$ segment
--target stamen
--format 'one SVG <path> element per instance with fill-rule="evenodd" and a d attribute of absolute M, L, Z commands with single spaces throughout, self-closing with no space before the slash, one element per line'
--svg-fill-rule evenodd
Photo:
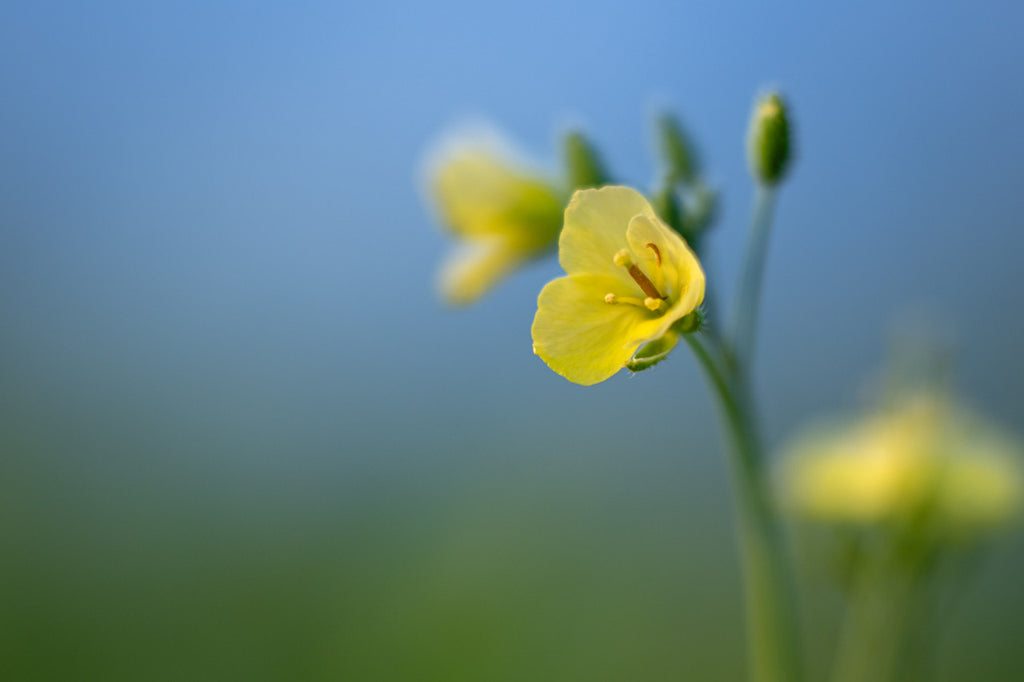
<path fill-rule="evenodd" d="M 654 298 L 663 298 L 654 285 L 640 269 L 635 264 L 631 264 L 628 269 L 629 274 L 647 296 Z"/>
<path fill-rule="evenodd" d="M 643 303 L 645 307 L 653 312 L 657 311 L 664 305 L 664 301 L 659 298 L 648 297 L 644 299 Z"/>
<path fill-rule="evenodd" d="M 625 267 L 631 277 L 637 284 L 646 296 L 657 299 L 665 298 L 660 293 L 657 288 L 636 264 L 633 262 L 627 249 L 622 249 L 615 254 L 613 258 L 614 263 L 621 267 Z"/>
<path fill-rule="evenodd" d="M 635 297 L 630 297 L 618 296 L 613 293 L 609 293 L 604 296 L 604 301 L 609 304 L 626 304 L 641 307 L 646 307 L 645 301 Z"/>

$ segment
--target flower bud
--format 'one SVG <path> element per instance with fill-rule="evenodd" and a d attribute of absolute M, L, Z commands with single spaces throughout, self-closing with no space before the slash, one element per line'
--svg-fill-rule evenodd
<path fill-rule="evenodd" d="M 667 113 L 658 117 L 657 124 L 660 151 L 667 168 L 670 182 L 677 183 L 691 183 L 695 180 L 697 172 L 697 158 L 692 145 L 677 118 Z"/>
<path fill-rule="evenodd" d="M 565 135 L 563 145 L 570 189 L 575 190 L 602 186 L 608 183 L 609 179 L 597 151 L 589 141 L 580 132 L 571 132 Z"/>
<path fill-rule="evenodd" d="M 752 173 L 757 181 L 767 186 L 774 186 L 784 177 L 790 159 L 791 145 L 787 106 L 778 93 L 773 92 L 761 98 L 756 102 L 750 124 L 748 136 L 748 157 Z"/>
<path fill-rule="evenodd" d="M 652 194 L 651 199 L 652 204 L 659 216 L 670 226 L 678 232 L 682 233 L 683 218 L 682 209 L 674 188 L 667 179 L 664 184 Z"/>

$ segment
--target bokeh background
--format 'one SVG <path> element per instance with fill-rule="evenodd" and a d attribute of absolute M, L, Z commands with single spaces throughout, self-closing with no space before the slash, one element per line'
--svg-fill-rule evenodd
<path fill-rule="evenodd" d="M 475 309 L 448 311 L 433 294 L 435 270 L 449 246 L 419 191 L 419 168 L 432 140 L 468 120 L 490 120 L 542 162 L 554 164 L 557 133 L 578 124 L 597 142 L 617 177 L 644 189 L 655 180 L 649 122 L 660 107 L 681 113 L 724 200 L 707 267 L 721 296 L 732 290 L 751 202 L 742 143 L 752 97 L 766 85 L 782 87 L 795 109 L 798 160 L 781 197 L 767 275 L 758 375 L 768 439 L 776 447 L 808 419 L 860 406 L 894 330 L 922 318 L 957 352 L 957 384 L 967 401 L 1019 434 L 1024 426 L 1021 273 L 1024 158 L 1024 8 L 1018 3 L 625 3 L 35 2 L 13 0 L 0 9 L 0 673 L 4 680 L 740 680 L 744 666 L 743 623 L 727 481 L 711 404 L 692 359 L 683 351 L 654 371 L 582 390 L 555 375 L 532 355 L 529 332 L 537 290 L 560 271 L 552 258 L 519 273 Z M 943 680 L 1021 680 L 1024 545 L 1018 532 L 996 546 L 945 633 L 939 654 Z M 821 675 L 833 637 L 834 595 L 810 569 L 804 579 L 815 675 Z"/>

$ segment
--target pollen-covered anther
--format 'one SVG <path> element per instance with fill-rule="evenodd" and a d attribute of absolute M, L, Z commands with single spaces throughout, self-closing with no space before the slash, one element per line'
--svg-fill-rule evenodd
<path fill-rule="evenodd" d="M 613 293 L 607 293 L 604 298 L 605 303 L 612 304 L 621 304 L 632 305 L 642 307 L 647 307 L 646 301 L 636 297 L 620 296 Z"/>
<path fill-rule="evenodd" d="M 656 312 L 664 306 L 664 300 L 660 298 L 648 297 L 644 299 L 643 304 L 645 307 L 653 312 Z"/>
<path fill-rule="evenodd" d="M 633 262 L 630 256 L 628 249 L 621 249 L 613 255 L 613 262 L 618 266 L 627 268 L 627 269 L 633 266 Z"/>

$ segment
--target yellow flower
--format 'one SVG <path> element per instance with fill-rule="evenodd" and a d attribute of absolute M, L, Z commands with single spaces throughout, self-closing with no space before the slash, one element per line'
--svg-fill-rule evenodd
<path fill-rule="evenodd" d="M 1015 516 L 1024 501 L 1016 446 L 985 424 L 934 395 L 920 394 L 855 424 L 806 436 L 792 450 L 783 470 L 783 497 L 794 512 L 823 521 L 856 523 L 926 523 L 943 534 L 963 535 L 1001 524 Z"/>
<path fill-rule="evenodd" d="M 510 160 L 513 156 L 500 150 L 502 145 L 480 139 L 457 144 L 439 153 L 430 170 L 430 188 L 443 224 L 464 243 L 451 255 L 442 268 L 440 279 L 441 295 L 453 304 L 471 304 L 519 266 L 553 248 L 561 225 L 565 197 L 557 188 L 540 177 L 523 170 Z"/>
<path fill-rule="evenodd" d="M 658 218 L 648 201 L 632 188 L 613 186 L 601 188 L 576 191 L 566 209 L 563 229 L 559 241 L 559 261 L 568 275 L 548 283 L 540 293 L 532 331 L 534 350 L 554 371 L 576 384 L 591 385 L 608 379 L 626 364 L 643 344 L 663 337 L 677 321 L 695 310 L 704 299 L 705 277 L 699 261 L 682 238 Z"/>

